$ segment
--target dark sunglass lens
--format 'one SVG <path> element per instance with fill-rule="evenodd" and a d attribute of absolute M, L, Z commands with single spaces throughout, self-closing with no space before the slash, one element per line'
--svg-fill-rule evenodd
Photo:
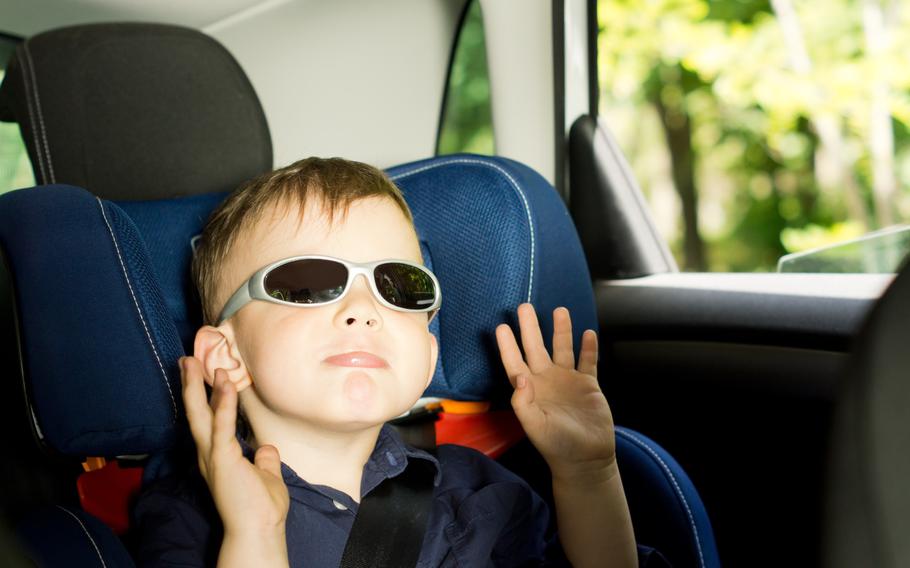
<path fill-rule="evenodd" d="M 281 265 L 271 270 L 265 277 L 264 286 L 267 293 L 274 298 L 285 301 L 302 304 L 316 304 L 328 302 L 337 298 L 342 294 L 348 275 L 347 269 L 341 264 L 334 261 L 322 259 L 301 259 Z"/>
<path fill-rule="evenodd" d="M 385 263 L 375 268 L 374 275 L 376 286 L 383 298 L 391 304 L 401 308 L 413 310 L 428 309 L 435 301 L 437 292 L 433 280 L 427 272 L 416 267 L 401 263 Z"/>

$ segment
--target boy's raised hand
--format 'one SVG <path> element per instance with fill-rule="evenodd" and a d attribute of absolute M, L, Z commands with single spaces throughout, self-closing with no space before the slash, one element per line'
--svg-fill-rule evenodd
<path fill-rule="evenodd" d="M 546 460 L 555 478 L 609 474 L 615 467 L 615 437 L 612 413 L 596 379 L 598 351 L 596 333 L 589 329 L 583 334 L 578 366 L 575 365 L 570 314 L 566 307 L 554 310 L 553 358 L 546 350 L 535 311 L 531 304 L 523 304 L 517 309 L 522 343 L 525 357 L 521 353 L 511 328 L 503 323 L 496 328 L 496 336 L 505 370 L 515 390 L 512 397 L 512 404 L 518 418 L 531 441 Z"/>
<path fill-rule="evenodd" d="M 196 444 L 199 467 L 213 497 L 224 527 L 225 541 L 221 553 L 229 540 L 246 542 L 256 538 L 258 546 L 270 540 L 284 549 L 285 522 L 289 505 L 289 495 L 281 474 L 281 463 L 277 448 L 266 445 L 257 449 L 253 464 L 246 459 L 236 438 L 236 423 L 238 396 L 236 389 L 223 369 L 216 370 L 213 383 L 211 402 L 206 399 L 202 362 L 194 357 L 185 357 L 180 360 L 183 388 L 183 400 L 192 435 Z"/>

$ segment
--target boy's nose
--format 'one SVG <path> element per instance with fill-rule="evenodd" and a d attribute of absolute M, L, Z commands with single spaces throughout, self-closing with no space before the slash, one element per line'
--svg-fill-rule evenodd
<path fill-rule="evenodd" d="M 377 303 L 370 288 L 365 276 L 359 274 L 351 284 L 351 288 L 342 301 L 337 316 L 339 323 L 345 327 L 362 326 L 372 329 L 376 329 L 382 326 L 382 320 L 377 307 Z"/>

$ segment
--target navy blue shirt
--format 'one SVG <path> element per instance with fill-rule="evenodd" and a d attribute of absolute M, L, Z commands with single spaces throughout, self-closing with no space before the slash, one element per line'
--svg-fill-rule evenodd
<path fill-rule="evenodd" d="M 401 474 L 410 460 L 427 460 L 435 469 L 433 503 L 417 567 L 453 567 L 568 566 L 555 532 L 550 530 L 550 515 L 547 505 L 526 482 L 499 464 L 473 449 L 452 445 L 440 445 L 435 456 L 405 444 L 390 426 L 381 429 L 376 446 L 364 467 L 361 485 L 361 496 L 366 496 L 384 480 Z M 136 560 L 139 566 L 215 566 L 222 537 L 220 521 L 203 479 L 197 474 L 161 479 L 142 492 L 134 510 L 134 526 L 138 535 Z M 286 464 L 282 464 L 282 474 L 289 491 L 290 504 L 286 525 L 286 536 L 291 567 L 334 567 L 339 565 L 359 505 L 345 493 L 328 486 L 313 485 L 301 478 Z M 640 561 L 655 551 L 639 547 Z M 244 447 L 246 457 L 251 457 L 252 449 Z"/>
<path fill-rule="evenodd" d="M 390 426 L 382 428 L 373 452 L 364 467 L 361 485 L 361 496 L 367 495 L 384 480 L 402 474 L 410 459 L 428 460 L 435 468 L 433 503 L 418 563 L 418 567 L 469 566 L 516 566 L 567 565 L 555 534 L 549 533 L 550 514 L 547 505 L 522 479 L 481 453 L 461 446 L 445 445 L 439 447 L 435 456 L 405 444 Z M 133 512 L 139 539 L 137 561 L 140 566 L 214 566 L 221 540 L 221 526 L 204 481 L 196 479 L 165 479 L 152 485 L 142 493 Z M 282 474 L 289 491 L 290 503 L 286 526 L 289 559 L 292 567 L 338 567 L 359 504 L 345 493 L 328 486 L 313 485 L 301 478 L 286 464 L 282 464 Z"/>

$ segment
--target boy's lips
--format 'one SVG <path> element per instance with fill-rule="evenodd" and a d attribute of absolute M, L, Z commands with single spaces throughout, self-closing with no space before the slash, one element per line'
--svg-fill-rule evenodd
<path fill-rule="evenodd" d="M 388 363 L 382 358 L 369 352 L 361 351 L 353 351 L 328 357 L 323 361 L 329 364 L 346 367 L 375 368 L 387 367 Z"/>

